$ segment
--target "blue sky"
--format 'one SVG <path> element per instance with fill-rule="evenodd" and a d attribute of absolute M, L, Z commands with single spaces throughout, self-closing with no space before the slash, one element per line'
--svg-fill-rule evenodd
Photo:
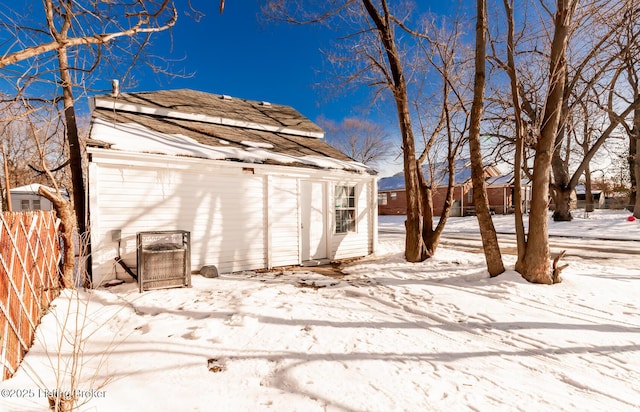
<path fill-rule="evenodd" d="M 261 17 L 258 1 L 226 1 L 224 13 L 218 14 L 218 0 L 199 2 L 199 10 L 206 14 L 198 23 L 182 13 L 171 35 L 161 34 L 154 38 L 152 47 L 153 53 L 179 59 L 172 64 L 174 72 L 186 72 L 187 77 L 173 79 L 147 71 L 134 77 L 134 87 L 123 91 L 145 91 L 149 90 L 187 88 L 253 100 L 262 100 L 291 106 L 314 121 L 324 117 L 338 122 L 349 116 L 365 117 L 377 123 L 388 125 L 390 135 L 397 136 L 395 106 L 391 104 L 386 110 L 374 109 L 370 111 L 371 91 L 364 88 L 348 91 L 340 91 L 331 99 L 326 85 L 331 85 L 332 78 L 328 71 L 329 65 L 322 51 L 329 51 L 338 34 L 334 31 L 320 25 L 295 25 L 278 22 L 270 22 Z M 421 0 L 420 11 L 439 10 L 445 7 L 455 8 L 457 3 Z M 393 174 L 401 169 L 400 162 L 382 168 L 382 175 Z M 104 88 L 108 88 L 110 84 L 105 81 Z"/>
<path fill-rule="evenodd" d="M 322 115 L 335 120 L 356 114 L 359 106 L 368 95 L 367 91 L 340 97 L 338 100 L 326 101 L 326 92 L 315 85 L 326 81 L 326 73 L 322 67 L 327 65 L 321 50 L 329 48 L 336 34 L 327 28 L 315 25 L 301 26 L 275 22 L 267 22 L 260 18 L 257 2 L 227 1 L 223 15 L 217 12 L 217 1 L 210 1 L 199 9 L 207 14 L 198 22 L 182 14 L 172 34 L 172 48 L 168 34 L 159 35 L 153 41 L 153 51 L 157 54 L 167 54 L 170 50 L 172 58 L 184 60 L 172 62 L 174 72 L 186 71 L 191 77 L 170 79 L 163 75 L 156 75 L 146 72 L 144 77 L 136 76 L 135 90 L 153 90 L 161 88 L 189 88 L 254 100 L 262 100 L 292 106 L 313 120 Z"/>
<path fill-rule="evenodd" d="M 387 126 L 390 135 L 398 137 L 395 105 L 389 102 L 388 107 L 371 109 L 372 92 L 365 87 L 352 91 L 330 89 L 335 81 L 329 73 L 329 64 L 323 51 L 330 51 L 339 34 L 335 31 L 321 25 L 297 25 L 268 21 L 261 17 L 258 0 L 226 1 L 224 14 L 218 12 L 219 0 L 191 0 L 192 4 L 205 15 L 198 21 L 186 14 L 188 8 L 185 1 L 178 1 L 180 16 L 171 33 L 165 32 L 154 34 L 148 53 L 173 61 L 169 70 L 175 73 L 185 73 L 184 77 L 173 78 L 147 69 L 137 69 L 131 72 L 131 79 L 121 79 L 122 91 L 146 91 L 187 88 L 248 99 L 265 101 L 292 106 L 313 121 L 324 118 L 339 122 L 348 117 L 362 117 Z M 429 10 L 441 12 L 443 8 L 455 9 L 458 3 L 427 0 L 417 0 L 419 14 Z M 103 71 L 104 78 L 92 79 L 92 94 L 110 91 L 111 76 Z M 23 0 L 23 7 L 33 6 L 30 17 L 42 24 L 37 4 Z M 23 9 L 14 3 L 7 5 L 0 0 L 0 10 Z M 386 173 L 393 173 L 401 168 L 392 166 Z"/>
<path fill-rule="evenodd" d="M 224 13 L 218 14 L 218 1 L 199 1 L 200 10 L 206 14 L 198 23 L 182 13 L 170 39 L 166 34 L 158 35 L 153 42 L 153 52 L 165 55 L 170 51 L 173 58 L 184 60 L 173 62 L 173 70 L 192 73 L 192 77 L 169 79 L 165 76 L 147 73 L 143 76 L 137 75 L 134 90 L 154 90 L 162 88 L 189 88 L 254 100 L 263 100 L 292 106 L 314 121 L 321 116 L 337 121 L 350 116 L 362 116 L 372 98 L 368 89 L 339 93 L 339 97 L 329 100 L 326 86 L 331 84 L 327 61 L 322 52 L 329 50 L 337 35 L 335 31 L 316 25 L 294 25 L 278 22 L 269 22 L 259 16 L 260 12 L 257 1 L 226 1 Z M 443 7 L 442 1 L 421 1 L 421 11 Z M 396 120 L 391 116 L 383 121 Z M 371 116 L 380 117 L 379 111 Z M 455 7 L 449 2 L 444 3 L 450 7 Z"/>

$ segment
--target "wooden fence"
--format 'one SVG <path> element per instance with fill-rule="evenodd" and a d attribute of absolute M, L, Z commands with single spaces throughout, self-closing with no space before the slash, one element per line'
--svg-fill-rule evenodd
<path fill-rule="evenodd" d="M 36 328 L 51 302 L 59 293 L 59 276 L 58 271 L 61 254 L 58 236 L 58 221 L 52 211 L 2 213 L 0 224 L 0 357 L 3 381 L 14 374 L 21 360 L 33 342 Z"/>

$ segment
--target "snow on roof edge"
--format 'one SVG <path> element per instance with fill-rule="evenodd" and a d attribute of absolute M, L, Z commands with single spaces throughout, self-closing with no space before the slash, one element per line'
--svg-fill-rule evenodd
<path fill-rule="evenodd" d="M 235 147 L 205 145 L 187 136 L 180 134 L 167 134 L 155 131 L 136 123 L 114 123 L 98 118 L 93 118 L 90 135 L 92 139 L 110 144 L 110 150 L 120 150 L 138 153 L 148 153 L 192 157 L 214 160 L 235 160 L 247 163 L 266 163 L 273 162 L 284 165 L 298 164 L 309 167 L 314 167 L 322 169 L 334 169 L 362 173 L 377 174 L 374 170 L 364 164 L 353 161 L 344 161 L 327 157 L 307 155 L 299 157 L 270 151 L 265 147 L 248 147 L 244 149 Z"/>

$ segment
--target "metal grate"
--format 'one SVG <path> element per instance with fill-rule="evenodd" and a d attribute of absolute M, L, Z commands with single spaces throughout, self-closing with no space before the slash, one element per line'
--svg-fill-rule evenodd
<path fill-rule="evenodd" d="M 147 290 L 178 287 L 191 287 L 190 256 L 190 232 L 179 230 L 174 231 L 160 231 L 138 232 L 137 239 L 138 280 L 140 292 Z"/>

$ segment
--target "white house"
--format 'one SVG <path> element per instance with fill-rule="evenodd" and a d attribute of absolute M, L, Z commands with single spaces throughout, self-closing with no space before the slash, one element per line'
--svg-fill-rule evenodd
<path fill-rule="evenodd" d="M 44 210 L 53 210 L 53 204 L 47 199 L 39 194 L 39 189 L 42 185 L 35 183 L 32 184 L 10 189 L 12 210 L 15 211 Z M 62 191 L 62 195 L 68 198 L 68 193 L 64 188 Z M 54 188 L 42 186 L 52 192 L 56 192 Z"/>
<path fill-rule="evenodd" d="M 126 274 L 114 260 L 119 254 L 129 267 L 136 267 L 136 236 L 138 232 L 161 230 L 185 230 L 191 233 L 191 270 L 196 271 L 205 265 L 214 265 L 223 273 L 363 256 L 373 253 L 377 238 L 377 178 L 375 172 L 325 143 L 323 130 L 290 107 L 182 89 L 178 90 L 98 96 L 92 99 L 93 112 L 88 147 L 88 204 L 91 239 L 92 277 L 94 285 Z"/>

